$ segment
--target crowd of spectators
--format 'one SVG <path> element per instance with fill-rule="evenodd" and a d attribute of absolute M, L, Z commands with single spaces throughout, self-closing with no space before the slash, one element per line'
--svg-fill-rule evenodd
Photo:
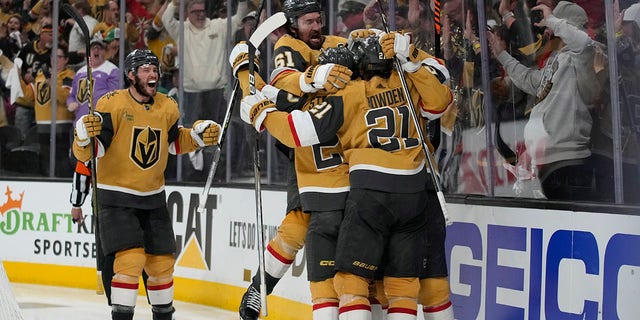
<path fill-rule="evenodd" d="M 149 48 L 160 58 L 162 75 L 159 91 L 166 93 L 177 88 L 179 23 L 178 17 L 180 1 L 150 0 L 125 0 L 125 16 L 121 18 L 120 1 L 108 0 L 67 0 L 77 11 L 90 31 L 90 52 L 86 52 L 87 41 L 78 23 L 63 10 L 59 10 L 59 21 L 53 21 L 53 0 L 21 1 L 1 0 L 0 5 L 0 63 L 3 71 L 0 86 L 0 127 L 4 127 L 1 159 L 6 160 L 4 165 L 0 162 L 3 172 L 43 176 L 70 177 L 75 161 L 67 148 L 74 126 L 67 126 L 67 122 L 88 111 L 87 71 L 86 64 L 90 61 L 93 77 L 93 104 L 108 91 L 117 89 L 123 85 L 119 68 L 121 46 L 125 55 L 135 49 Z M 225 13 L 226 3 L 200 0 L 186 2 L 184 69 L 185 106 L 190 107 L 182 111 L 183 125 L 190 125 L 194 118 L 207 117 L 222 122 L 225 102 L 226 72 L 222 68 L 225 64 L 226 24 Z M 50 115 L 45 123 L 41 119 L 45 111 L 37 108 L 46 105 L 51 106 L 52 89 L 63 94 L 57 95 L 56 139 L 47 139 L 46 134 L 53 121 Z M 239 30 L 244 17 L 248 12 L 246 0 L 236 5 L 233 31 Z M 73 81 L 58 81 L 57 88 L 50 88 L 57 82 L 50 82 L 51 74 L 57 75 L 62 65 L 73 73 L 69 76 Z M 56 60 L 59 70 L 51 70 L 57 55 L 52 55 L 54 27 L 57 32 L 57 47 L 62 49 L 65 60 Z M 56 172 L 50 174 L 48 168 L 50 145 L 56 144 Z M 200 171 L 192 172 L 191 178 L 207 175 Z M 26 157 L 35 158 L 35 162 L 21 161 Z M 40 73 L 46 81 L 35 81 Z M 211 43 L 202 43 L 202 38 L 211 39 Z M 124 19 L 124 29 L 120 31 L 121 19 Z M 17 145 L 20 152 L 10 153 Z M 5 140 L 19 141 L 5 144 Z M 210 8 L 215 10 L 205 11 L 205 5 Z"/>
<path fill-rule="evenodd" d="M 448 0 L 440 1 L 404 0 L 386 8 L 389 21 L 393 20 L 395 29 L 413 33 L 414 44 L 445 61 L 451 75 L 451 87 L 455 100 L 437 126 L 429 126 L 429 130 L 441 129 L 443 144 L 437 153 L 446 191 L 451 193 L 504 195 L 570 201 L 578 200 L 616 202 L 614 171 L 615 153 L 621 154 L 622 169 L 623 203 L 636 203 L 640 168 L 639 134 L 640 122 L 637 106 L 640 51 L 640 5 L 634 1 L 614 1 L 615 27 L 615 51 L 609 50 L 603 1 L 509 0 L 486 2 L 481 13 L 476 0 Z M 376 0 L 340 0 L 334 33 L 347 37 L 351 30 L 365 27 L 383 29 Z M 614 150 L 614 127 L 610 87 L 619 88 L 621 138 L 619 151 Z M 617 54 L 619 85 L 610 86 L 608 56 L 611 51 Z M 488 129 L 497 153 L 482 159 L 473 159 L 481 156 L 488 143 L 473 137 L 485 137 Z"/>
<path fill-rule="evenodd" d="M 527 149 L 523 131 L 532 114 L 539 116 L 540 92 L 554 90 L 554 71 L 548 60 L 566 47 L 566 39 L 550 33 L 548 24 L 540 24 L 540 5 L 546 6 L 552 16 L 559 0 L 504 0 L 488 2 L 480 13 L 475 0 L 398 0 L 384 5 L 391 29 L 411 32 L 415 45 L 445 61 L 451 74 L 450 84 L 455 100 L 439 122 L 429 126 L 429 136 L 441 143 L 436 153 L 446 191 L 453 193 L 488 194 L 493 182 L 495 194 L 548 198 L 551 194 L 543 190 L 545 176 L 564 165 L 555 162 L 550 154 Z M 179 99 L 178 89 L 183 90 L 180 103 L 183 124 L 188 127 L 195 118 L 210 118 L 222 124 L 232 83 L 226 64 L 227 52 L 231 45 L 246 39 L 261 16 L 256 12 L 259 0 L 227 1 L 192 0 L 184 3 L 184 28 L 179 24 L 180 0 L 126 0 L 125 11 L 120 10 L 118 1 L 99 1 L 77 0 L 72 2 L 96 37 L 104 44 L 106 59 L 118 67 L 121 47 L 127 53 L 136 48 L 149 48 L 160 58 L 162 74 L 160 91 Z M 579 194 L 587 199 L 614 201 L 613 178 L 614 159 L 611 102 L 608 56 L 614 46 L 617 53 L 622 122 L 621 150 L 624 176 L 625 201 L 631 201 L 640 175 L 638 149 L 640 118 L 636 109 L 637 101 L 640 22 L 640 5 L 631 0 L 614 0 L 616 44 L 608 43 L 603 2 L 598 0 L 575 0 L 568 16 L 559 17 L 575 22 L 577 11 L 585 15 L 585 21 L 579 20 L 577 28 L 589 37 L 589 53 L 579 56 L 593 65 L 592 79 L 582 79 L 591 85 L 582 117 L 582 152 L 578 158 L 581 168 L 579 175 L 588 192 Z M 58 43 L 65 51 L 67 67 L 75 73 L 85 64 L 85 44 L 76 22 L 62 14 L 59 22 L 52 22 L 52 0 L 24 1 L 0 0 L 0 51 L 1 79 L 0 126 L 15 126 L 25 142 L 36 125 L 35 99 L 42 99 L 42 88 L 33 87 L 37 74 L 51 74 L 52 29 L 58 28 Z M 351 31 L 362 28 L 384 28 L 376 0 L 340 0 L 334 3 L 321 1 L 325 14 L 326 33 L 348 37 Z M 523 66 L 546 78 L 547 89 L 539 87 L 534 95 L 507 71 L 505 58 L 498 55 L 503 51 Z M 232 147 L 222 151 L 245 154 L 230 165 L 231 171 L 250 171 L 250 136 L 236 123 L 232 122 Z M 183 158 L 184 180 L 204 180 L 211 157 L 206 149 Z M 487 129 L 497 153 L 476 162 L 468 159 L 479 153 L 472 132 L 477 136 Z M 224 180 L 228 172 L 218 168 L 218 180 Z M 272 0 L 272 10 L 278 10 L 280 1 Z M 184 36 L 184 48 L 178 48 L 180 36 Z M 50 171 L 40 168 L 38 174 L 48 175 Z M 542 174 L 536 170 L 543 164 L 547 165 Z M 120 19 L 124 20 L 125 30 L 120 30 Z M 573 165 L 576 159 L 562 159 Z M 259 70 L 268 78 L 268 69 Z M 18 63 L 17 74 L 10 72 Z M 563 183 L 577 182 L 569 177 Z"/>

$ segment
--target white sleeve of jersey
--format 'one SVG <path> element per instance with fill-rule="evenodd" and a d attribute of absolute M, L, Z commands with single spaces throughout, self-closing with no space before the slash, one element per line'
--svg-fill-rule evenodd
<path fill-rule="evenodd" d="M 297 145 L 300 146 L 309 146 L 314 145 L 320 143 L 312 118 L 309 112 L 304 112 L 299 110 L 295 110 L 289 114 L 289 124 L 293 135 Z"/>

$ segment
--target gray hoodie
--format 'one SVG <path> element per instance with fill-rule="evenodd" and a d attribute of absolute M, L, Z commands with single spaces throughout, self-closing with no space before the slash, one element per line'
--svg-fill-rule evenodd
<path fill-rule="evenodd" d="M 540 165 L 565 160 L 586 158 L 590 156 L 590 136 L 592 121 L 590 110 L 598 97 L 600 90 L 593 68 L 594 43 L 578 24 L 574 16 L 561 19 L 555 16 L 559 12 L 558 17 L 569 8 L 572 13 L 582 10 L 578 5 L 561 1 L 551 15 L 546 18 L 546 25 L 564 42 L 565 46 L 553 52 L 540 70 L 529 68 L 521 64 L 504 50 L 497 59 L 502 64 L 516 86 L 526 92 L 537 97 L 538 102 L 533 108 L 524 130 L 525 145 L 533 163 Z"/>

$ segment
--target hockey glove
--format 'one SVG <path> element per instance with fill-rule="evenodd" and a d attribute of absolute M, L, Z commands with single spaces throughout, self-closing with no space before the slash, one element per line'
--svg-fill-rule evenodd
<path fill-rule="evenodd" d="M 412 73 L 417 71 L 420 68 L 421 64 L 418 58 L 419 51 L 412 43 L 412 38 L 410 33 L 403 34 L 398 32 L 392 32 L 388 33 L 385 33 L 380 36 L 380 42 L 385 58 L 392 58 L 396 56 L 400 59 L 404 71 Z"/>
<path fill-rule="evenodd" d="M 248 67 L 249 60 L 249 56 L 248 52 L 249 50 L 248 45 L 244 40 L 235 45 L 230 54 L 229 58 L 229 62 L 233 70 L 233 74 L 237 79 L 237 74 L 240 69 Z M 256 51 L 254 61 L 256 68 L 259 72 L 259 67 L 260 63 L 259 58 L 259 51 L 257 48 Z"/>
<path fill-rule="evenodd" d="M 218 143 L 219 135 L 221 128 L 218 124 L 211 120 L 197 120 L 193 125 L 191 132 L 191 136 L 194 141 L 201 147 L 217 144 Z"/>
<path fill-rule="evenodd" d="M 349 36 L 348 37 L 348 46 L 352 44 L 352 42 L 356 39 L 365 39 L 371 36 L 377 35 L 381 33 L 383 31 L 376 29 L 372 28 L 370 29 L 356 29 L 350 32 Z"/>
<path fill-rule="evenodd" d="M 269 112 L 277 111 L 275 104 L 261 92 L 259 90 L 256 94 L 247 96 L 242 100 L 240 114 L 243 121 L 251 125 L 259 132 L 264 130 L 262 124 Z"/>
<path fill-rule="evenodd" d="M 77 121 L 76 126 L 76 142 L 80 147 L 84 147 L 88 145 L 90 141 L 90 139 L 100 134 L 102 127 L 102 118 L 99 113 L 95 113 L 92 115 L 90 114 L 84 115 Z"/>
<path fill-rule="evenodd" d="M 328 93 L 333 93 L 343 88 L 351 78 L 352 72 L 347 67 L 330 63 L 329 64 L 315 65 L 309 67 L 300 75 L 299 82 L 301 90 L 306 93 L 314 93 L 321 89 L 325 89 Z"/>

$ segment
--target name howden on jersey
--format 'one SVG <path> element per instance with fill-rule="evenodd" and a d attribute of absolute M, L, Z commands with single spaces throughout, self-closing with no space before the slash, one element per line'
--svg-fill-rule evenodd
<path fill-rule="evenodd" d="M 384 107 L 392 105 L 396 105 L 402 103 L 406 101 L 402 88 L 395 88 L 390 90 L 379 93 L 368 98 L 368 104 L 371 109 Z"/>

